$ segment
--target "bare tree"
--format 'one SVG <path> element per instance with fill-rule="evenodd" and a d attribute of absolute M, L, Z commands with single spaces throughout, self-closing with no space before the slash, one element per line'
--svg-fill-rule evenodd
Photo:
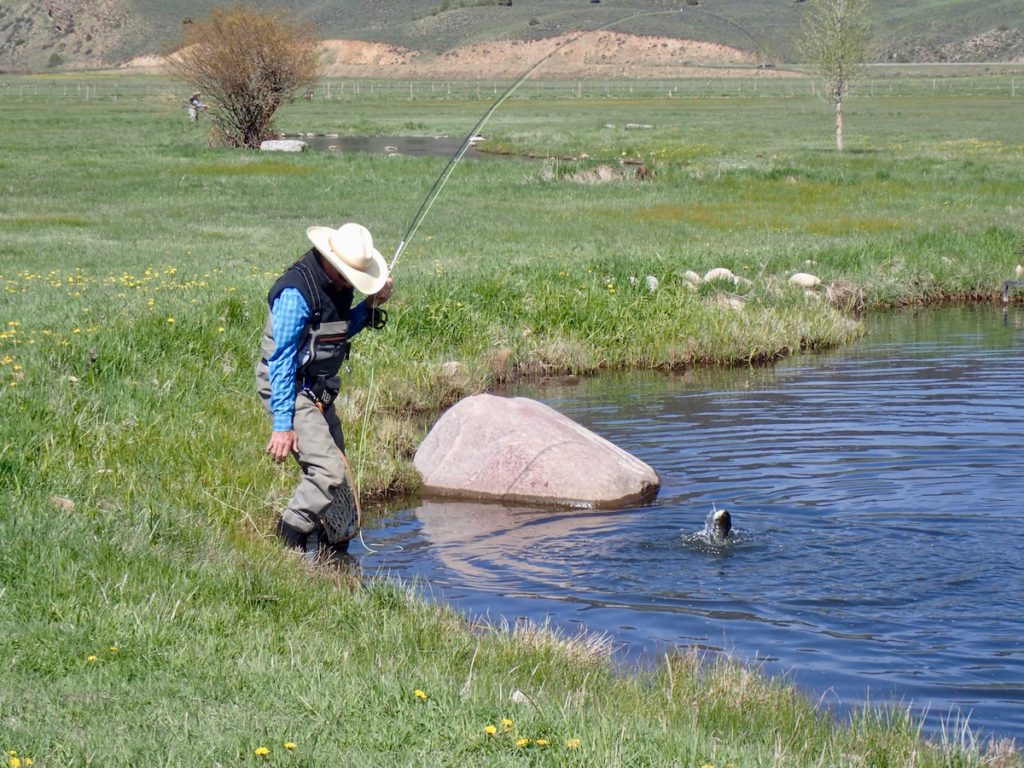
<path fill-rule="evenodd" d="M 823 79 L 835 110 L 835 133 L 837 150 L 843 150 L 843 100 L 853 82 L 863 71 L 870 34 L 870 26 L 868 18 L 869 0 L 809 0 L 803 21 L 799 46 L 801 54 Z"/>
<path fill-rule="evenodd" d="M 208 20 L 186 24 L 183 46 L 168 57 L 171 72 L 194 87 L 210 105 L 209 113 L 216 130 L 228 146 L 258 147 L 261 142 L 273 135 L 272 117 L 282 103 L 292 100 L 300 89 L 304 91 L 315 83 L 319 73 L 319 41 L 310 25 L 291 21 L 281 12 L 264 12 L 241 6 L 212 9 Z"/>

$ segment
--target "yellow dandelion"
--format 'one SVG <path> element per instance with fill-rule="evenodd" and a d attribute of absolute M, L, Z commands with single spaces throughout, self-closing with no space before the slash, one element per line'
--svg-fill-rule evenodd
<path fill-rule="evenodd" d="M 87 662 L 88 662 L 92 663 L 97 661 L 98 657 L 95 655 L 89 655 L 87 658 Z"/>
<path fill-rule="evenodd" d="M 496 726 L 492 724 L 488 724 L 484 730 L 488 735 L 492 735 L 496 734 L 497 730 Z"/>
<path fill-rule="evenodd" d="M 20 759 L 16 757 L 9 757 L 9 764 L 10 768 L 21 768 L 22 763 Z"/>
<path fill-rule="evenodd" d="M 566 740 L 566 747 L 570 749 L 578 749 L 581 745 L 581 740 L 578 738 L 571 738 Z"/>
<path fill-rule="evenodd" d="M 535 741 L 536 745 L 542 747 L 548 746 L 551 742 L 545 738 L 540 738 Z"/>
<path fill-rule="evenodd" d="M 516 746 L 521 748 L 529 745 L 530 741 L 528 738 L 522 737 L 516 738 Z"/>
<path fill-rule="evenodd" d="M 113 654 L 115 654 L 119 652 L 119 648 L 116 646 L 110 646 L 109 648 L 109 652 Z"/>
<path fill-rule="evenodd" d="M 515 723 L 510 719 L 506 718 L 502 720 L 502 725 L 505 732 L 511 731 Z"/>
<path fill-rule="evenodd" d="M 218 333 L 223 333 L 225 332 L 225 328 L 223 327 L 218 327 Z"/>
<path fill-rule="evenodd" d="M 297 745 L 293 742 L 285 742 L 283 745 L 284 749 L 291 751 L 295 749 L 296 749 Z"/>
<path fill-rule="evenodd" d="M 72 332 L 75 334 L 79 334 L 81 333 L 81 329 L 77 327 L 75 328 L 74 328 Z"/>
<path fill-rule="evenodd" d="M 31 758 L 27 757 L 24 760 L 24 764 L 26 767 L 31 766 L 33 765 L 33 761 Z"/>
<path fill-rule="evenodd" d="M 270 751 L 266 746 L 260 746 L 254 750 L 255 755 L 262 757 L 264 757 L 268 755 Z"/>
<path fill-rule="evenodd" d="M 428 697 L 426 693 L 423 690 L 417 689 L 414 692 L 415 697 L 420 700 L 426 700 Z"/>
<path fill-rule="evenodd" d="M 17 751 L 15 750 L 9 750 L 7 754 L 11 757 L 17 757 Z"/>
<path fill-rule="evenodd" d="M 706 763 L 702 765 L 701 768 L 714 768 L 716 767 L 712 764 L 710 763 Z"/>
<path fill-rule="evenodd" d="M 171 325 L 172 325 L 176 322 L 174 317 L 168 317 L 167 319 L 167 323 Z"/>

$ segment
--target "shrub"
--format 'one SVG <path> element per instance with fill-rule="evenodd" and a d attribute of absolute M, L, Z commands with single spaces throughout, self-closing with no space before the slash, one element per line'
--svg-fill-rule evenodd
<path fill-rule="evenodd" d="M 319 72 L 319 41 L 310 25 L 288 20 L 282 12 L 258 11 L 242 6 L 229 8 L 213 8 L 207 21 L 195 21 L 185 27 L 183 47 L 168 57 L 172 73 L 190 84 L 209 102 L 211 119 L 219 134 L 228 145 L 254 148 L 273 135 L 272 117 L 279 106 L 314 84 Z"/>

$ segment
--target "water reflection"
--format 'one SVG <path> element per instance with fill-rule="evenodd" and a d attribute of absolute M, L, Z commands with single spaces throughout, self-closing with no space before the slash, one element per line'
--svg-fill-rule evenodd
<path fill-rule="evenodd" d="M 434 553 L 450 571 L 478 588 L 504 588 L 508 586 L 507 573 L 515 571 L 517 581 L 559 585 L 571 580 L 573 571 L 558 559 L 524 557 L 523 553 L 540 551 L 570 540 L 577 546 L 584 547 L 596 537 L 615 529 L 621 523 L 614 513 L 592 511 L 568 511 L 457 501 L 424 501 L 414 510 L 423 536 L 429 541 Z"/>
<path fill-rule="evenodd" d="M 450 157 L 456 153 L 466 137 L 436 136 L 313 136 L 300 134 L 286 137 L 306 142 L 310 150 L 334 152 L 359 152 L 397 156 L 430 157 Z M 469 158 L 491 158 L 504 156 L 478 151 L 472 144 L 467 150 L 464 157 Z"/>

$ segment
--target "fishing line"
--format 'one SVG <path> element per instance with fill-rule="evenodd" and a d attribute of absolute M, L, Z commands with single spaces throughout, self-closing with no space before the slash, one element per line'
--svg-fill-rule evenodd
<path fill-rule="evenodd" d="M 648 16 L 683 13 L 696 13 L 718 19 L 736 28 L 748 37 L 760 48 L 756 40 L 748 31 L 731 21 L 706 12 L 693 9 L 673 9 L 664 11 L 636 12 L 600 26 L 585 30 L 559 44 L 527 69 L 494 101 L 466 136 L 456 151 L 450 158 L 427 194 L 396 249 L 389 265 L 389 271 L 393 271 L 401 255 L 443 188 L 455 167 L 465 154 L 489 118 L 504 101 L 508 99 L 531 74 L 551 57 L 564 48 L 577 42 L 585 36 L 608 28 L 629 20 Z"/>
<path fill-rule="evenodd" d="M 399 243 L 388 268 L 392 271 L 406 245 L 415 233 L 426 214 L 430 209 L 454 168 L 464 155 L 473 141 L 489 118 L 504 101 L 511 96 L 533 71 L 564 47 L 577 41 L 585 35 L 634 17 L 630 16 L 600 27 L 585 31 L 574 37 L 561 43 L 523 72 L 490 106 L 466 136 L 435 181 L 413 219 L 405 235 Z"/>

